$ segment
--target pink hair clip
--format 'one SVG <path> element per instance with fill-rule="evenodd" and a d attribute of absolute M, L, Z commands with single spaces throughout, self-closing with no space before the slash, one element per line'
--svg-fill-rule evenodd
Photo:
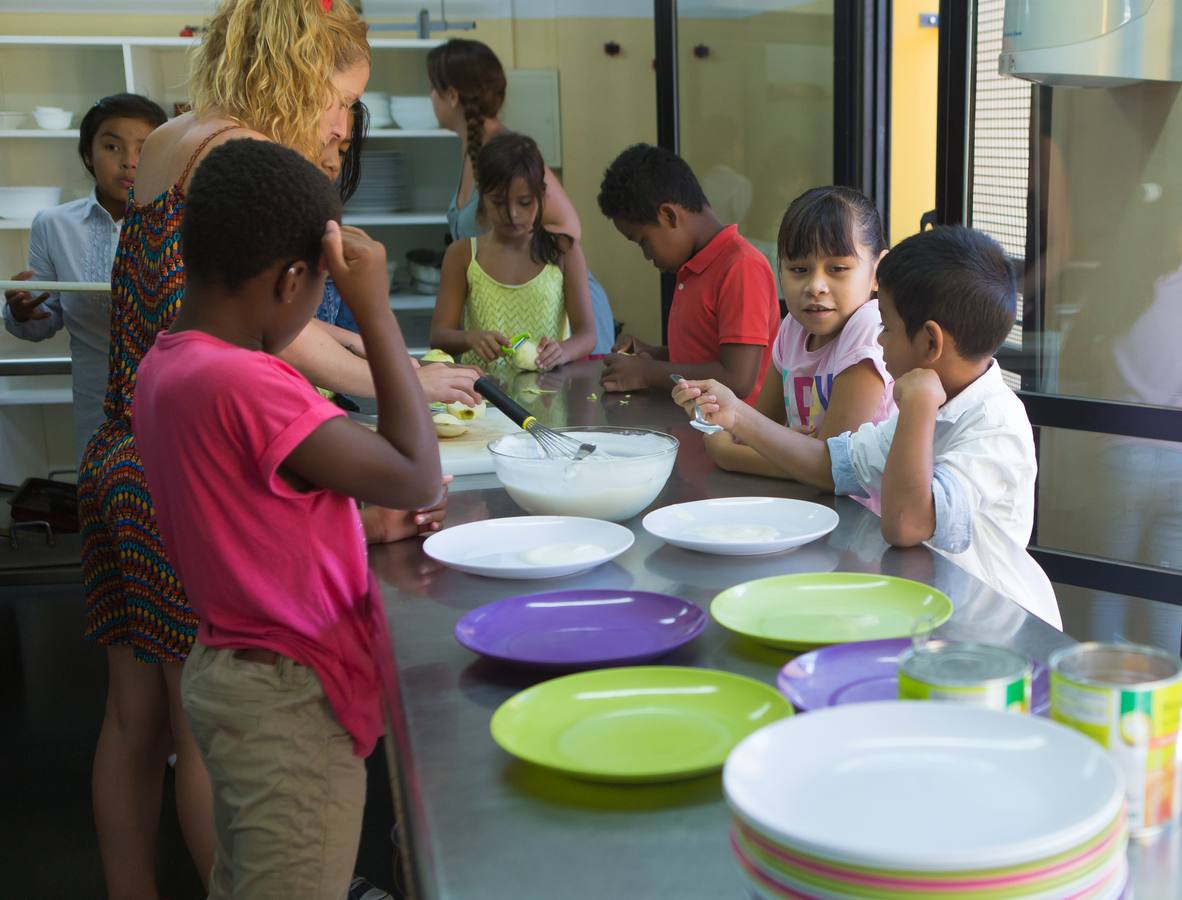
<path fill-rule="evenodd" d="M 332 4 L 332 0 L 321 0 L 321 4 L 324 12 L 327 13 L 331 11 Z"/>

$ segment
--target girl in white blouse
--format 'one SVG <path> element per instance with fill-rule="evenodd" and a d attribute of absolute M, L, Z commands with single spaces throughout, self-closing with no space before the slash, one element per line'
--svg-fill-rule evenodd
<path fill-rule="evenodd" d="M 28 269 L 13 277 L 24 280 L 109 282 L 125 208 L 144 139 L 167 118 L 162 107 L 142 96 L 123 93 L 103 98 L 93 105 L 81 121 L 78 149 L 82 162 L 96 183 L 88 196 L 38 212 L 33 221 L 29 241 Z M 3 313 L 5 327 L 13 336 L 30 341 L 43 341 L 65 327 L 69 335 L 72 360 L 75 460 L 79 459 L 88 440 L 103 418 L 102 406 L 107 382 L 110 300 L 108 293 L 42 293 L 36 296 L 26 291 L 7 291 Z"/>

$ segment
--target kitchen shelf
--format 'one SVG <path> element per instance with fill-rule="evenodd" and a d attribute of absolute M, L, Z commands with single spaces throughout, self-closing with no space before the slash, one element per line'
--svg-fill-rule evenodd
<path fill-rule="evenodd" d="M 17 375 L 0 377 L 0 406 L 37 405 L 56 405 L 71 404 L 73 400 L 71 375 Z"/>
<path fill-rule="evenodd" d="M 343 224 L 362 226 L 393 226 L 416 225 L 447 225 L 447 214 L 425 213 L 360 214 L 351 214 L 346 210 L 342 217 Z"/>
<path fill-rule="evenodd" d="M 367 140 L 371 138 L 393 139 L 406 138 L 458 138 L 458 134 L 446 129 L 411 129 L 389 128 L 376 128 L 369 131 L 366 136 Z M 0 137 L 4 133 L 0 132 Z"/>
<path fill-rule="evenodd" d="M 390 295 L 389 302 L 390 308 L 395 311 L 412 311 L 433 310 L 436 302 L 436 294 L 423 294 L 407 291 L 399 291 Z"/>
<path fill-rule="evenodd" d="M 77 139 L 79 135 L 79 129 L 60 129 L 20 128 L 16 129 L 0 129 L 0 138 L 33 138 L 37 139 L 54 138 L 59 139 L 64 138 Z"/>

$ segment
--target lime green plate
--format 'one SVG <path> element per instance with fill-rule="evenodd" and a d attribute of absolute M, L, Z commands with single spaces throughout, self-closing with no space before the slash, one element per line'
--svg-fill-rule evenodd
<path fill-rule="evenodd" d="M 529 762 L 582 779 L 613 782 L 664 782 L 693 777 L 719 770 L 731 750 L 751 732 L 792 714 L 792 707 L 773 687 L 745 677 L 709 669 L 653 666 L 614 668 L 578 673 L 541 683 L 510 698 L 493 715 L 490 726 L 493 739 L 507 752 Z"/>
<path fill-rule="evenodd" d="M 918 627 L 933 628 L 948 620 L 954 608 L 946 594 L 920 582 L 884 575 L 836 572 L 775 576 L 739 584 L 717 595 L 710 606 L 713 618 L 728 629 L 775 648 L 808 649 L 821 645 L 911 636 Z"/>

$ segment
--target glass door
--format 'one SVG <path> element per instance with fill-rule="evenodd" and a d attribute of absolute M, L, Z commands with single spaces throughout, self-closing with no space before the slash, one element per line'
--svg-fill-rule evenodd
<path fill-rule="evenodd" d="M 768 256 L 774 270 L 779 222 L 789 202 L 809 187 L 834 183 L 857 186 L 873 199 L 888 219 L 886 173 L 889 0 L 795 0 L 740 2 L 733 0 L 654 0 L 659 143 L 679 152 L 694 169 L 714 210 Z M 671 296 L 672 279 L 665 279 L 665 313 Z"/>
<path fill-rule="evenodd" d="M 941 4 L 941 94 L 948 114 L 940 122 L 940 221 L 964 222 L 993 234 L 1011 254 L 1022 273 L 1022 319 L 1000 356 L 1036 427 L 1040 468 L 1033 552 L 1055 584 L 1069 631 L 1076 603 L 1107 612 L 1097 631 L 1177 647 L 1176 624 L 1163 633 L 1144 598 L 1182 605 L 1182 351 L 1177 344 L 1182 334 L 1182 181 L 1176 164 L 1182 149 L 1182 114 L 1177 84 L 1143 82 L 1119 88 L 1051 88 L 996 74 L 1005 0 L 977 0 L 967 5 L 947 0 Z"/>

